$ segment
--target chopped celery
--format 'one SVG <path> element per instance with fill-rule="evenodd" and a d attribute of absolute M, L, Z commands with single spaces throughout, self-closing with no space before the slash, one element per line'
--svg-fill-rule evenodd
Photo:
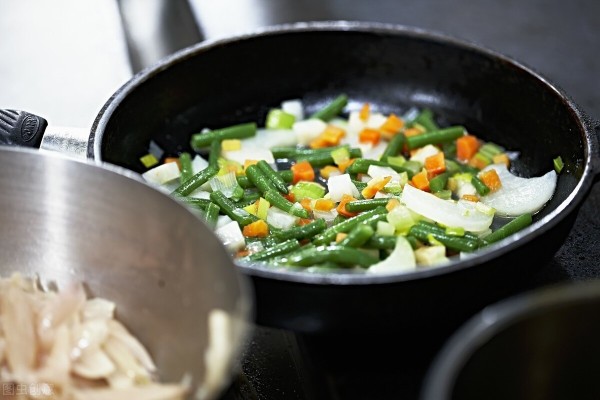
<path fill-rule="evenodd" d="M 266 119 L 265 127 L 268 129 L 291 129 L 296 119 L 294 115 L 286 112 L 281 109 L 271 109 L 268 113 Z"/>
<path fill-rule="evenodd" d="M 296 201 L 300 201 L 305 198 L 316 199 L 322 198 L 325 194 L 325 188 L 319 184 L 315 182 L 304 181 L 300 181 L 290 189 L 293 194 Z"/>
<path fill-rule="evenodd" d="M 155 155 L 150 153 L 140 157 L 140 160 L 145 167 L 148 168 L 152 167 L 158 164 L 158 159 L 154 156 Z"/>
<path fill-rule="evenodd" d="M 560 173 L 564 167 L 564 164 L 561 156 L 559 156 L 553 159 L 554 168 L 557 173 Z"/>

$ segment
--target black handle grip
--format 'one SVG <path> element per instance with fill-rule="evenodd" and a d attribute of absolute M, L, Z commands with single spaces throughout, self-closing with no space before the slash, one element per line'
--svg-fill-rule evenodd
<path fill-rule="evenodd" d="M 12 145 L 39 148 L 45 130 L 47 126 L 47 121 L 43 118 L 33 114 L 24 111 L 0 109 L 0 144 L 5 145 Z"/>

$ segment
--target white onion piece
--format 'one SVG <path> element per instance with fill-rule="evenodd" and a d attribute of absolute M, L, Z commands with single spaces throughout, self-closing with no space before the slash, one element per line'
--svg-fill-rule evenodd
<path fill-rule="evenodd" d="M 314 119 L 309 119 L 295 122 L 292 128 L 295 134 L 296 134 L 297 142 L 302 145 L 307 145 L 313 140 L 319 136 L 327 127 L 327 123 L 319 119 L 313 118 Z"/>
<path fill-rule="evenodd" d="M 276 207 L 270 207 L 267 212 L 267 222 L 274 227 L 280 229 L 290 229 L 297 223 L 298 217 L 291 215 L 287 212 L 283 211 Z"/>
<path fill-rule="evenodd" d="M 74 373 L 83 378 L 92 379 L 98 379 L 107 377 L 113 373 L 116 369 L 115 365 L 107 355 L 99 348 L 95 348 L 83 352 L 81 356 L 73 364 L 72 368 Z"/>
<path fill-rule="evenodd" d="M 355 185 L 352 182 L 349 174 L 344 174 L 330 177 L 327 182 L 328 190 L 331 200 L 335 202 L 340 202 L 344 194 L 350 195 L 355 198 L 359 198 L 359 192 Z"/>
<path fill-rule="evenodd" d="M 234 161 L 244 166 L 245 160 L 264 160 L 270 164 L 276 164 L 272 152 L 268 148 L 262 147 L 256 144 L 247 144 L 243 143 L 240 150 L 226 151 L 222 151 L 221 155 L 226 159 Z"/>
<path fill-rule="evenodd" d="M 281 104 L 281 108 L 283 111 L 292 115 L 296 118 L 296 122 L 304 119 L 304 109 L 302 101 L 299 99 L 290 99 L 282 102 Z"/>
<path fill-rule="evenodd" d="M 495 169 L 500 179 L 502 185 L 497 191 L 481 197 L 481 202 L 496 209 L 498 215 L 512 217 L 520 215 L 524 213 L 534 213 L 540 210 L 551 198 L 555 190 L 557 182 L 557 175 L 555 171 L 551 170 L 542 176 L 538 177 L 526 178 L 516 176 L 509 172 L 505 164 L 493 164 L 483 169 L 482 172 L 492 169 Z"/>
<path fill-rule="evenodd" d="M 231 251 L 237 251 L 242 249 L 245 245 L 245 239 L 239 225 L 236 221 L 232 221 L 216 229 L 215 233 L 224 245 Z"/>
<path fill-rule="evenodd" d="M 82 311 L 82 315 L 84 320 L 97 319 L 110 319 L 114 317 L 115 303 L 111 301 L 105 299 L 99 298 L 93 298 L 87 300 L 83 306 Z"/>
<path fill-rule="evenodd" d="M 108 321 L 108 326 L 111 337 L 112 337 L 120 341 L 127 347 L 129 351 L 143 366 L 147 370 L 151 372 L 156 372 L 156 366 L 146 348 L 140 343 L 138 339 L 131 334 L 123 324 L 116 320 L 112 319 Z"/>
<path fill-rule="evenodd" d="M 412 248 L 407 239 L 403 236 L 398 236 L 394 249 L 390 255 L 385 259 L 375 264 L 371 265 L 367 271 L 370 273 L 387 273 L 408 272 L 416 270 L 416 259 Z"/>
<path fill-rule="evenodd" d="M 279 146 L 295 146 L 298 142 L 297 134 L 291 129 L 269 129 L 259 128 L 257 131 L 255 136 L 242 140 L 242 148 L 247 146 L 254 147 L 260 147 L 268 149 Z"/>
<path fill-rule="evenodd" d="M 493 219 L 493 213 L 486 213 L 482 212 L 476 208 L 476 203 L 468 201 L 460 200 L 458 202 L 451 200 L 443 200 L 432 194 L 418 189 L 410 185 L 405 185 L 401 197 L 401 201 L 412 211 L 446 226 L 455 227 L 461 227 L 468 231 L 482 231 L 490 227 Z"/>
<path fill-rule="evenodd" d="M 149 183 L 156 185 L 162 185 L 176 179 L 180 177 L 180 171 L 176 162 L 172 162 L 161 164 L 143 173 L 142 174 L 143 179 Z"/>
<path fill-rule="evenodd" d="M 367 173 L 371 178 L 380 178 L 384 177 L 391 176 L 391 181 L 399 182 L 400 176 L 395 170 L 390 167 L 385 167 L 374 165 L 369 165 Z"/>
<path fill-rule="evenodd" d="M 122 389 L 102 389 L 104 388 L 73 390 L 73 400 L 103 400 L 107 399 L 116 400 L 181 400 L 185 398 L 186 392 L 186 388 L 181 385 L 171 384 L 150 384 L 141 386 L 133 387 Z"/>
<path fill-rule="evenodd" d="M 431 144 L 429 144 L 419 149 L 410 157 L 410 161 L 417 161 L 423 164 L 425 163 L 425 159 L 431 156 L 438 154 L 440 151 L 437 147 Z"/>

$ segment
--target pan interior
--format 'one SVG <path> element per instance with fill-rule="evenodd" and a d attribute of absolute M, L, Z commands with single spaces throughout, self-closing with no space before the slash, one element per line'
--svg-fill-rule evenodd
<path fill-rule="evenodd" d="M 534 217 L 536 221 L 552 213 L 577 187 L 585 166 L 585 131 L 569 100 L 533 72 L 506 58 L 485 50 L 438 36 L 409 31 L 382 29 L 331 30 L 281 31 L 205 45 L 183 52 L 116 95 L 113 101 L 118 103 L 102 127 L 100 148 L 103 160 L 139 172 L 144 170 L 138 158 L 147 153 L 151 139 L 171 154 L 189 150 L 189 137 L 204 128 L 218 128 L 237 123 L 253 121 L 262 124 L 268 110 L 284 100 L 298 98 L 303 100 L 308 114 L 342 92 L 351 98 L 350 109 L 368 101 L 375 110 L 402 113 L 412 107 L 430 107 L 441 125 L 462 124 L 473 134 L 521 154 L 511 170 L 522 177 L 539 176 L 553 168 L 552 159 L 560 155 L 565 164 L 554 196 L 546 207 Z"/>

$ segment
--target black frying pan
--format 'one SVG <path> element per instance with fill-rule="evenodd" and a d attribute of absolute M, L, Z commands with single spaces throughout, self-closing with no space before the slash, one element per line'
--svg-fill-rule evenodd
<path fill-rule="evenodd" d="M 257 323 L 304 333 L 333 334 L 352 332 L 419 332 L 428 327 L 452 329 L 480 308 L 510 293 L 534 271 L 548 262 L 566 238 L 600 168 L 598 141 L 593 124 L 565 93 L 522 64 L 489 50 L 439 34 L 406 27 L 369 23 L 325 22 L 272 27 L 253 34 L 202 43 L 182 50 L 134 76 L 108 100 L 94 123 L 88 145 L 88 156 L 140 172 L 144 170 L 138 158 L 146 153 L 151 139 L 173 154 L 189 149 L 189 136 L 205 127 L 215 128 L 246 121 L 263 122 L 268 109 L 289 98 L 302 98 L 311 112 L 342 92 L 358 103 L 367 101 L 383 112 L 401 112 L 411 106 L 432 108 L 442 124 L 462 124 L 478 136 L 522 153 L 518 162 L 513 162 L 512 172 L 525 176 L 538 176 L 550 169 L 552 158 L 560 155 L 566 163 L 553 199 L 534 219 L 534 224 L 517 234 L 477 253 L 473 258 L 458 260 L 447 266 L 410 273 L 381 276 L 343 275 L 320 275 L 291 272 L 277 272 L 254 265 L 238 265 L 242 271 L 252 277 L 256 292 Z"/>

